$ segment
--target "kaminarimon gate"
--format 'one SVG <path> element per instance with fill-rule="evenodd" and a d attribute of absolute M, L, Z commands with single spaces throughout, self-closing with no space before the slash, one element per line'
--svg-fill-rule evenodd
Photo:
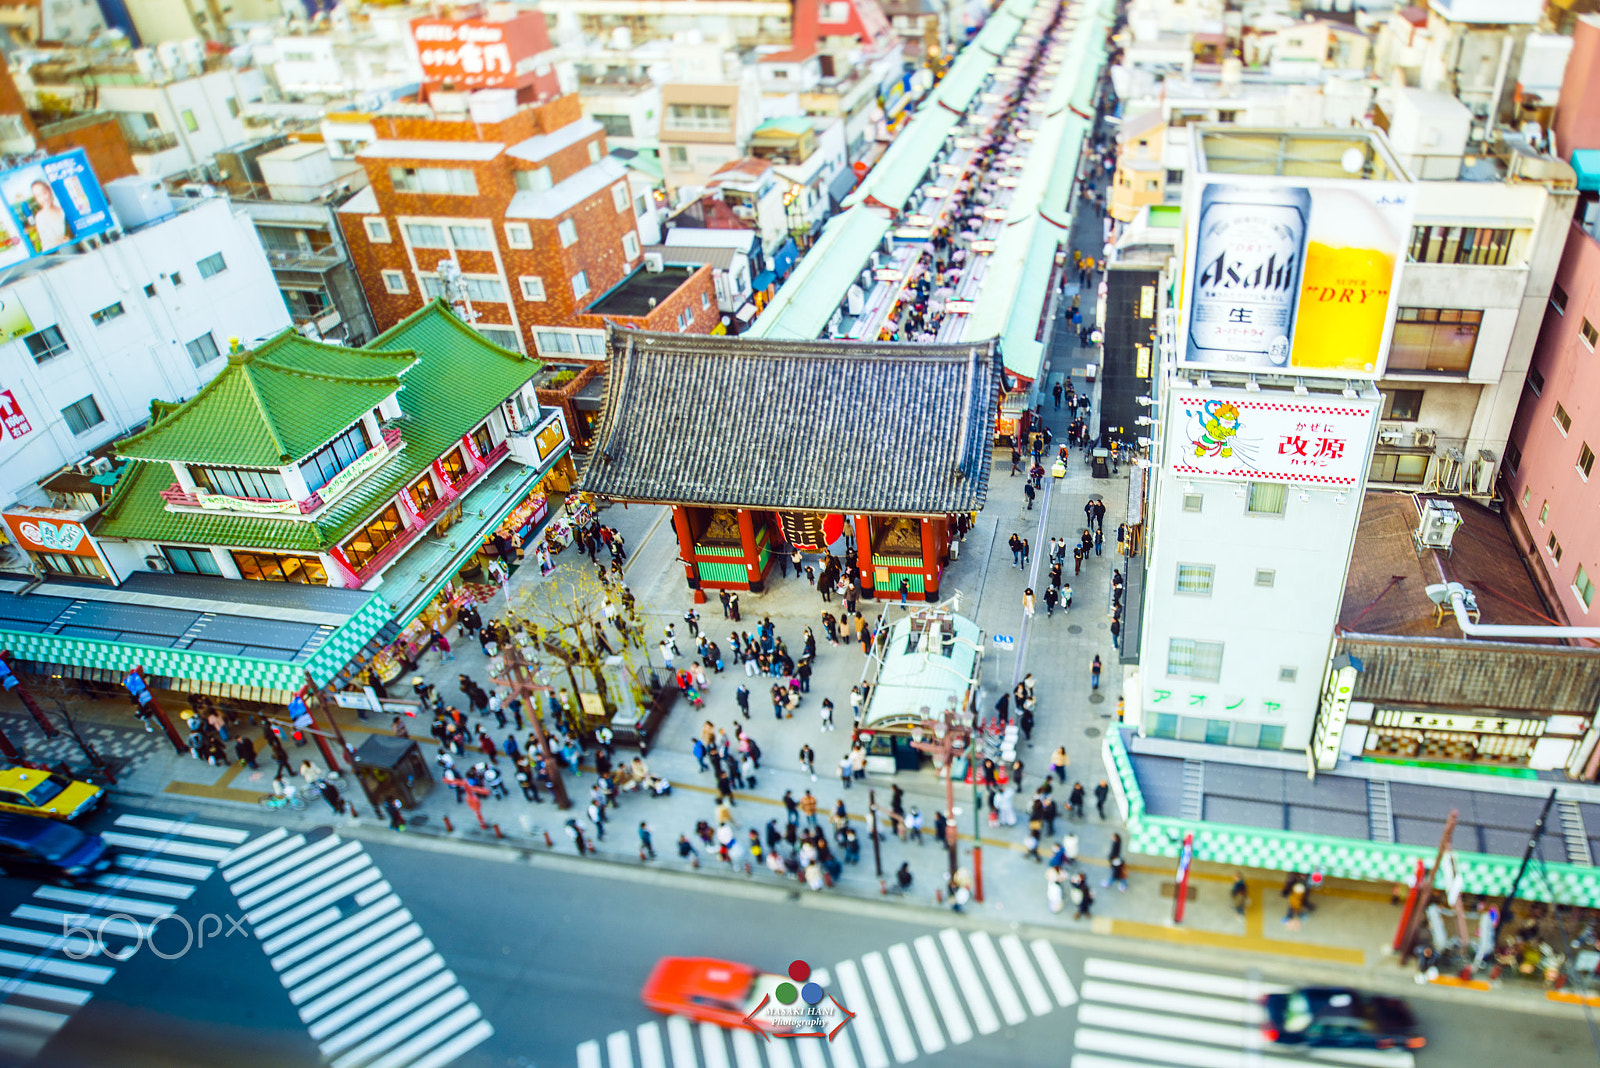
<path fill-rule="evenodd" d="M 815 554 L 831 548 L 843 565 L 842 537 L 847 525 L 856 545 L 859 586 L 866 596 L 898 596 L 903 581 L 912 599 L 937 600 L 957 517 L 983 507 L 991 465 L 990 437 L 1004 376 L 996 343 L 923 345 L 810 340 L 749 340 L 610 328 L 607 336 L 609 369 L 601 421 L 580 488 L 608 500 L 670 505 L 687 583 L 703 601 L 705 588 L 761 592 L 769 571 L 777 567 L 774 548 L 785 543 Z"/>

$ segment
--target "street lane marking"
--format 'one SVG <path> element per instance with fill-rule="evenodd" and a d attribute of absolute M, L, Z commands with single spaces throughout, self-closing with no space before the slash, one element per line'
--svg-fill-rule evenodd
<path fill-rule="evenodd" d="M 369 866 L 358 872 L 345 886 L 336 886 L 322 894 L 262 923 L 252 922 L 258 939 L 274 934 L 346 897 L 357 888 L 379 878 L 376 868 Z"/>
<path fill-rule="evenodd" d="M 862 955 L 861 965 L 873 995 L 873 1003 L 894 1057 L 902 1064 L 917 1058 L 917 1047 L 895 994 L 894 987 L 882 954 L 874 951 Z"/>
<path fill-rule="evenodd" d="M 362 852 L 341 864 L 285 891 L 253 908 L 247 908 L 247 918 L 253 925 L 262 926 L 265 921 L 308 898 L 330 887 L 341 888 L 346 879 L 366 869 L 371 869 L 371 859 Z M 349 895 L 346 890 L 340 897 Z"/>
<path fill-rule="evenodd" d="M 284 862 L 294 861 L 293 869 L 262 883 L 263 871 L 232 884 L 232 888 L 241 906 L 249 911 L 262 902 L 274 899 L 288 889 L 303 885 L 306 881 L 362 852 L 361 842 L 351 841 L 329 850 L 321 850 L 321 842 Z"/>
<path fill-rule="evenodd" d="M 1118 1005 L 1160 1010 L 1175 1014 L 1207 1017 L 1241 1023 L 1259 1021 L 1263 1012 L 1258 1004 L 1246 1000 L 1214 998 L 1151 987 L 1128 985 L 1090 979 L 1083 983 L 1082 995 L 1085 1000 L 1096 1000 Z"/>
<path fill-rule="evenodd" d="M 714 1025 L 702 1022 L 699 1027 L 703 1057 L 706 1068 L 730 1068 L 726 1046 L 723 1041 L 723 1031 Z"/>
<path fill-rule="evenodd" d="M 974 1034 L 968 1023 L 958 995 L 949 977 L 932 936 L 924 935 L 915 939 L 913 943 L 952 1044 L 960 1045 L 972 1039 Z"/>
<path fill-rule="evenodd" d="M 39 957 L 7 951 L 0 951 L 0 966 L 26 972 L 31 971 L 41 974 L 103 985 L 111 978 L 116 970 L 111 967 L 67 961 L 47 960 Z"/>
<path fill-rule="evenodd" d="M 1237 998 L 1252 998 L 1260 994 L 1285 991 L 1286 987 L 1268 984 L 1254 983 L 1243 979 L 1207 973 L 1164 968 L 1100 958 L 1090 958 L 1085 961 L 1085 976 L 1125 981 L 1165 987 L 1173 986 L 1198 993 L 1222 995 Z"/>
<path fill-rule="evenodd" d="M 637 1030 L 640 1058 L 640 1068 L 667 1068 L 660 1030 L 660 1025 L 653 1021 L 638 1026 Z"/>
<path fill-rule="evenodd" d="M 359 990 L 362 983 L 385 978 L 431 952 L 433 947 L 430 942 L 425 941 L 409 946 L 404 950 L 373 968 L 369 973 L 346 983 L 300 1009 L 299 1014 L 302 1020 L 308 1023 L 346 1001 Z"/>
<path fill-rule="evenodd" d="M 427 960 L 373 989 L 339 1010 L 308 1026 L 308 1033 L 313 1040 L 318 1040 L 337 1031 L 368 1009 L 415 985 L 430 974 L 443 968 L 443 960 L 437 954 Z M 455 980 L 454 976 L 446 970 L 439 973 L 449 977 L 452 984 Z"/>
<path fill-rule="evenodd" d="M 65 947 L 71 943 L 74 952 L 89 956 L 100 955 L 101 949 L 96 940 L 90 939 L 91 945 L 80 945 L 76 939 L 71 939 L 59 933 L 42 932 L 37 930 L 0 925 L 0 941 L 9 942 L 51 950 Z"/>
<path fill-rule="evenodd" d="M 196 888 L 193 884 L 183 884 L 104 872 L 95 878 L 94 885 L 116 890 L 124 890 L 183 900 L 192 896 Z"/>
<path fill-rule="evenodd" d="M 999 1030 L 999 1020 L 987 997 L 959 931 L 947 928 L 940 932 L 940 938 L 950 962 L 958 986 L 966 998 L 975 1026 L 980 1034 L 990 1034 Z"/>
<path fill-rule="evenodd" d="M 464 1031 L 429 1054 L 411 1063 L 410 1068 L 444 1068 L 475 1047 L 494 1035 L 494 1028 L 485 1020 L 479 1019 Z"/>
<path fill-rule="evenodd" d="M 180 840 L 162 840 L 139 835 L 133 835 L 107 831 L 100 836 L 108 844 L 130 849 L 164 853 L 216 862 L 227 856 L 232 851 L 220 847 L 203 845 Z"/>
<path fill-rule="evenodd" d="M 1026 1021 L 1027 1014 L 1020 999 L 1011 985 L 992 940 L 986 932 L 979 931 L 971 934 L 969 938 L 974 953 L 992 989 L 1001 1014 L 1008 1024 L 1016 1025 Z"/>
<path fill-rule="evenodd" d="M 768 1068 L 794 1068 L 790 1052 L 792 1046 L 790 1040 L 767 1042 L 768 1060 Z M 801 1046 L 811 1046 L 818 1040 L 810 1039 L 801 1039 L 797 1044 Z"/>
<path fill-rule="evenodd" d="M 246 899 L 258 900 L 255 889 L 286 875 L 291 879 L 317 857 L 335 850 L 344 843 L 335 836 L 331 835 L 317 842 L 286 854 L 276 861 L 249 874 L 241 876 L 225 874 L 231 888 L 242 904 L 246 904 Z M 356 846 L 359 850 L 359 843 L 348 843 Z M 344 855 L 349 855 L 350 850 L 345 850 Z"/>
<path fill-rule="evenodd" d="M 262 948 L 269 956 L 276 953 L 278 949 L 293 945 L 302 938 L 340 919 L 342 914 L 338 908 L 329 908 L 310 917 L 300 924 L 261 942 Z"/>
<path fill-rule="evenodd" d="M 225 861 L 219 865 L 231 886 L 242 880 L 251 873 L 259 871 L 263 865 L 270 864 L 306 846 L 307 842 L 304 835 L 297 835 L 279 840 L 271 848 L 253 854 L 234 862 Z"/>
<path fill-rule="evenodd" d="M 294 986 L 311 977 L 328 975 L 354 952 L 367 944 L 385 936 L 408 923 L 411 919 L 409 912 L 402 909 L 374 920 L 370 919 L 341 944 L 287 970 L 279 969 L 281 981 L 286 988 Z M 330 936 L 326 932 L 306 944 L 312 945 L 319 939 Z M 420 926 L 417 930 L 420 937 Z"/>
<path fill-rule="evenodd" d="M 115 865 L 136 872 L 190 879 L 196 882 L 204 881 L 216 869 L 210 865 L 201 865 L 119 854 L 114 859 Z"/>
<path fill-rule="evenodd" d="M 590 1040 L 582 1043 L 577 1047 L 577 1068 L 603 1068 L 600 1050 L 600 1043 L 596 1040 Z"/>
<path fill-rule="evenodd" d="M 287 837 L 287 830 L 281 827 L 277 827 L 263 835 L 247 842 L 232 850 L 222 861 L 222 865 L 230 865 L 282 840 Z"/>
<path fill-rule="evenodd" d="M 751 1031 L 739 1028 L 729 1030 L 728 1036 L 731 1040 L 734 1062 L 737 1068 L 763 1068 L 762 1061 L 755 1034 Z"/>
<path fill-rule="evenodd" d="M 1109 1027 L 1151 1035 L 1174 1034 L 1174 1022 L 1168 1016 L 1088 1002 L 1079 1008 L 1078 1015 L 1079 1024 Z M 1240 1049 L 1259 1049 L 1258 1031 L 1235 1024 L 1215 1022 L 1201 1019 L 1186 1019 L 1179 1025 L 1183 1039 Z"/>
<path fill-rule="evenodd" d="M 799 1043 L 797 1047 L 801 1068 L 828 1068 L 827 1058 L 821 1041 L 808 1040 Z"/>
<path fill-rule="evenodd" d="M 92 992 L 11 977 L 0 978 L 0 998 L 8 998 L 17 994 L 38 1000 L 49 1001 L 81 1008 L 91 997 Z"/>
<path fill-rule="evenodd" d="M 457 986 L 445 995 L 426 1004 L 421 1008 L 333 1061 L 330 1068 L 351 1068 L 365 1063 L 413 1034 L 419 1029 L 436 1020 L 450 1010 L 466 1002 L 466 992 Z"/>
<path fill-rule="evenodd" d="M 451 992 L 444 996 L 459 995 L 452 1005 L 465 998 L 465 992 L 460 986 L 450 991 L 455 979 L 449 972 L 439 972 L 422 984 L 412 989 L 354 1025 L 336 1034 L 319 1047 L 325 1057 L 332 1057 L 365 1038 L 393 1019 L 446 990 Z"/>
<path fill-rule="evenodd" d="M 411 1062 L 415 1057 L 436 1046 L 447 1037 L 456 1033 L 481 1018 L 481 1013 L 476 1005 L 470 1003 L 456 1011 L 435 1026 L 420 1034 L 382 1058 L 371 1063 L 365 1068 L 398 1068 Z M 493 1033 L 491 1027 L 483 1037 Z"/>
<path fill-rule="evenodd" d="M 1000 946 L 1016 977 L 1029 1007 L 1036 1016 L 1048 1014 L 1053 1008 L 1052 1001 L 1032 967 L 1020 938 L 1012 933 L 1000 937 Z"/>
<path fill-rule="evenodd" d="M 37 1031 L 52 1032 L 63 1026 L 70 1017 L 66 1015 L 18 1005 L 5 1004 L 0 1006 L 0 1024 L 13 1024 Z"/>
<path fill-rule="evenodd" d="M 149 902 L 143 900 L 42 885 L 34 894 L 35 898 L 83 906 L 110 913 L 125 913 L 129 915 L 153 918 L 169 915 L 175 910 L 170 904 Z"/>
<path fill-rule="evenodd" d="M 281 971 L 347 934 L 379 919 L 396 910 L 398 914 L 410 920 L 412 914 L 400 907 L 399 898 L 391 894 L 375 904 L 356 913 L 280 955 L 271 957 L 270 963 L 275 970 Z M 330 910 L 336 915 L 338 910 Z"/>
<path fill-rule="evenodd" d="M 853 961 L 844 961 L 835 966 L 833 970 L 844 993 L 846 1007 L 857 1014 L 850 1027 L 861 1048 L 861 1057 L 867 1068 L 888 1068 L 889 1060 L 874 1022 L 874 1014 L 858 969 Z"/>
<path fill-rule="evenodd" d="M 292 1003 L 297 1005 L 319 994 L 372 963 L 416 941 L 423 941 L 421 927 L 413 923 L 403 929 L 347 959 L 340 964 L 291 989 L 286 980 L 284 984 Z"/>
<path fill-rule="evenodd" d="M 1412 1052 L 1405 1050 L 1380 1051 L 1376 1050 L 1342 1050 L 1322 1049 L 1310 1052 L 1310 1057 L 1316 1060 L 1347 1064 L 1369 1068 L 1413 1068 L 1416 1058 Z"/>
<path fill-rule="evenodd" d="M 607 1041 L 609 1068 L 632 1068 L 632 1058 L 630 1036 L 626 1030 L 615 1032 L 608 1036 Z"/>
<path fill-rule="evenodd" d="M 905 943 L 897 943 L 888 949 L 888 958 L 892 965 L 910 1016 L 924 1051 L 931 1054 L 944 1050 L 946 1044 L 932 1005 L 922 985 L 910 948 Z"/>
<path fill-rule="evenodd" d="M 173 833 L 183 836 L 219 841 L 237 845 L 249 837 L 249 832 L 244 830 L 129 814 L 123 814 L 114 821 L 114 826 L 164 833 Z"/>
<path fill-rule="evenodd" d="M 1078 995 L 1051 944 L 1048 940 L 1042 938 L 1033 940 L 1030 944 L 1034 955 L 1060 1007 L 1069 1007 L 1078 1001 Z"/>
<path fill-rule="evenodd" d="M 667 1029 L 668 1043 L 672 1051 L 673 1068 L 698 1068 L 698 1060 L 695 1049 L 693 1030 L 689 1021 L 682 1016 L 668 1016 L 667 1021 Z"/>

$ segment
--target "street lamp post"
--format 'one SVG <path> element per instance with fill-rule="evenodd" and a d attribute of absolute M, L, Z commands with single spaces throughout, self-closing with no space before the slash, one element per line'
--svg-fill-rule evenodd
<path fill-rule="evenodd" d="M 914 738 L 912 744 L 914 748 L 930 754 L 940 766 L 946 789 L 946 803 L 945 844 L 948 855 L 948 874 L 953 880 L 958 867 L 957 841 L 958 833 L 954 813 L 953 760 L 967 749 L 967 739 L 964 730 L 953 722 L 950 710 L 946 710 L 939 721 L 924 719 L 919 729 L 933 734 L 935 741 L 931 743 Z"/>

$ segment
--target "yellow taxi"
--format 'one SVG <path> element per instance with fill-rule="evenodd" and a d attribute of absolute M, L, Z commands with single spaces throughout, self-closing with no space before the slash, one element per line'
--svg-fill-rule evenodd
<path fill-rule="evenodd" d="M 88 783 L 77 781 L 57 773 L 30 768 L 13 767 L 0 770 L 0 811 L 14 812 L 57 819 L 72 820 L 94 809 L 104 799 L 105 789 Z"/>

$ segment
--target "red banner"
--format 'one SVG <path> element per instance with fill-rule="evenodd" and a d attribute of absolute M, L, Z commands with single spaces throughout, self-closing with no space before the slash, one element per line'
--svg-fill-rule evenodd
<path fill-rule="evenodd" d="M 31 432 L 31 425 L 21 408 L 12 391 L 0 391 L 0 423 L 15 440 Z"/>

